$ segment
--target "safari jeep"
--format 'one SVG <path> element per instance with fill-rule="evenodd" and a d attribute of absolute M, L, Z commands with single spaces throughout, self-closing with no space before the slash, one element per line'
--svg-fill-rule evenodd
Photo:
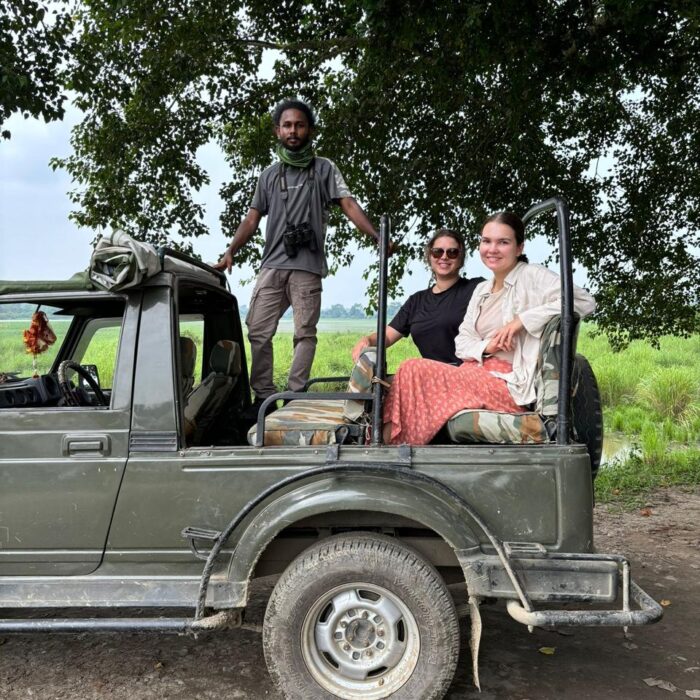
<path fill-rule="evenodd" d="M 378 340 L 375 354 L 364 355 L 343 391 L 284 392 L 276 397 L 292 401 L 267 416 L 263 405 L 254 425 L 247 418 L 251 405 L 239 309 L 222 275 L 208 266 L 166 249 L 156 252 L 121 235 L 99 242 L 88 273 L 63 283 L 1 283 L 1 318 L 46 317 L 58 340 L 37 358 L 34 377 L 21 339 L 26 320 L 3 345 L 0 390 L 0 607 L 26 610 L 26 615 L 0 618 L 0 632 L 155 631 L 196 634 L 241 624 L 253 577 L 280 574 L 265 615 L 263 642 L 269 671 L 281 691 L 289 698 L 443 698 L 456 669 L 459 646 L 458 615 L 448 585 L 466 587 L 472 624 L 472 651 L 476 683 L 481 601 L 499 599 L 507 613 L 526 626 L 648 624 L 661 618 L 662 609 L 632 581 L 626 558 L 594 551 L 592 477 L 600 457 L 600 407 L 590 366 L 575 355 L 576 321 L 573 315 L 568 211 L 564 202 L 555 198 L 531 208 L 524 220 L 554 209 L 558 217 L 563 311 L 546 331 L 538 371 L 538 399 L 530 412 L 517 416 L 466 411 L 452 418 L 434 445 L 381 445 L 381 409 L 385 383 L 385 339 L 388 218 L 381 220 Z M 64 617 L 48 619 L 38 614 L 47 608 L 67 610 Z M 162 617 L 161 609 L 182 610 L 181 616 Z"/>

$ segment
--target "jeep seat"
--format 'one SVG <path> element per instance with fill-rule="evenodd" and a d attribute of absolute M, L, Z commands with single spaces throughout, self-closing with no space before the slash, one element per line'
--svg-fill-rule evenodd
<path fill-rule="evenodd" d="M 556 316 L 547 323 L 542 332 L 541 343 L 535 378 L 536 400 L 532 411 L 515 414 L 484 410 L 466 409 L 455 414 L 446 424 L 446 430 L 450 440 L 456 443 L 535 444 L 550 442 L 554 435 L 558 405 L 558 395 L 560 371 L 560 317 Z"/>
<path fill-rule="evenodd" d="M 361 427 L 348 422 L 344 414 L 344 401 L 329 399 L 291 400 L 287 405 L 271 413 L 265 420 L 264 446 L 296 445 L 325 445 L 345 442 L 351 433 L 358 434 L 357 430 L 350 429 Z M 248 440 L 251 445 L 255 445 L 256 425 L 248 431 Z"/>
<path fill-rule="evenodd" d="M 450 442 L 461 444 L 485 443 L 494 444 L 538 444 L 552 442 L 556 425 L 560 364 L 560 317 L 556 316 L 548 322 L 543 331 L 535 379 L 536 399 L 533 410 L 515 414 L 492 411 L 468 409 L 459 412 L 449 419 L 445 427 Z M 362 402 L 314 399 L 291 402 L 285 407 L 270 414 L 265 421 L 265 445 L 319 445 L 340 442 L 355 431 L 365 409 Z M 371 393 L 377 351 L 373 348 L 363 354 L 353 370 L 348 391 Z M 252 426 L 248 434 L 248 442 L 255 445 L 256 426 Z M 340 431 L 344 425 L 349 431 Z"/>
<path fill-rule="evenodd" d="M 229 340 L 219 340 L 212 349 L 209 359 L 209 364 L 211 371 L 206 377 L 190 394 L 187 398 L 184 410 L 185 432 L 188 444 L 200 444 L 203 436 L 216 417 L 229 396 L 241 371 L 241 353 L 239 343 Z"/>
<path fill-rule="evenodd" d="M 316 398 L 290 401 L 286 406 L 273 412 L 265 418 L 264 435 L 264 445 L 324 445 L 341 443 L 351 438 L 361 440 L 366 428 L 365 412 L 366 408 L 363 401 Z M 347 391 L 353 393 L 369 393 L 377 354 L 372 350 L 364 353 L 353 369 L 350 377 Z M 253 425 L 248 432 L 248 443 L 255 446 L 257 425 Z"/>
<path fill-rule="evenodd" d="M 196 344 L 192 339 L 186 336 L 179 336 L 181 379 L 182 394 L 186 399 L 193 388 L 194 382 L 194 376 L 197 352 Z"/>

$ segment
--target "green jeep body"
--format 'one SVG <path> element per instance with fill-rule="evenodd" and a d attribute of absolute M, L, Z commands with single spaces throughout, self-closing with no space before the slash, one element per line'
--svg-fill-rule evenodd
<path fill-rule="evenodd" d="M 188 444 L 179 339 L 190 323 L 200 332 L 199 379 L 210 372 L 207 360 L 218 340 L 232 340 L 244 347 L 237 303 L 215 271 L 194 263 L 188 270 L 160 271 L 140 284 L 118 292 L 85 289 L 17 291 L 0 295 L 0 304 L 50 307 L 72 318 L 50 367 L 37 379 L 16 379 L 0 385 L 0 607 L 28 609 L 26 620 L 0 620 L 2 631 L 144 629 L 185 632 L 238 623 L 247 604 L 251 578 L 284 572 L 297 556 L 336 536 L 389 538 L 431 564 L 446 583 L 465 582 L 475 610 L 483 597 L 506 599 L 509 613 L 525 624 L 643 624 L 659 618 L 662 610 L 631 582 L 625 559 L 594 554 L 591 464 L 585 445 L 574 443 L 393 446 L 355 444 L 250 446 L 245 435 L 250 426 L 242 417 L 251 404 L 245 361 L 224 407 L 196 444 Z M 64 361 L 98 365 L 100 375 L 112 372 L 86 356 L 96 331 L 112 328 L 114 379 L 103 383 L 108 405 L 65 406 L 55 380 L 58 367 Z M 40 608 L 150 608 L 192 608 L 181 617 L 79 617 L 37 621 L 30 614 Z M 367 694 L 317 679 L 320 697 L 331 691 L 341 697 L 384 697 L 375 685 Z M 438 698 L 445 690 L 411 691 L 397 679 L 391 688 Z M 567 610 L 537 610 L 540 602 L 575 604 Z M 597 605 L 617 601 L 622 590 L 620 609 L 599 611 Z"/>

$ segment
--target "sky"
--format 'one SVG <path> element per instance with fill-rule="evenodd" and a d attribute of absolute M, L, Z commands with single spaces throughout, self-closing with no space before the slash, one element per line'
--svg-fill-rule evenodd
<path fill-rule="evenodd" d="M 41 120 L 23 118 L 15 114 L 4 126 L 12 132 L 12 139 L 0 141 L 0 279 L 64 279 L 87 266 L 91 250 L 90 243 L 96 235 L 94 231 L 77 227 L 68 217 L 73 206 L 68 195 L 73 183 L 64 171 L 51 169 L 48 164 L 51 157 L 68 155 L 70 151 L 70 130 L 79 121 L 79 112 L 70 106 L 63 121 L 46 124 Z M 208 262 L 215 262 L 234 232 L 222 232 L 218 219 L 224 205 L 218 193 L 219 187 L 228 177 L 228 167 L 218 147 L 212 144 L 202 148 L 197 158 L 210 174 L 211 183 L 196 196 L 205 206 L 205 218 L 213 234 L 193 240 L 195 250 Z M 349 306 L 357 302 L 364 303 L 361 274 L 370 262 L 370 251 L 358 250 L 352 265 L 324 281 L 324 307 L 338 303 Z M 248 304 L 252 286 L 253 271 L 250 267 L 233 270 L 230 279 L 232 290 L 242 304 Z M 411 293 L 427 282 L 427 275 L 418 264 L 413 276 L 407 277 L 406 291 Z"/>
<path fill-rule="evenodd" d="M 0 140 L 0 279 L 64 279 L 87 267 L 91 250 L 90 245 L 97 232 L 77 227 L 68 217 L 73 206 L 68 195 L 73 183 L 64 171 L 50 169 L 48 160 L 55 156 L 63 157 L 70 153 L 70 130 L 79 120 L 79 112 L 69 104 L 64 121 L 47 124 L 40 120 L 12 116 L 3 126 L 12 132 L 11 140 Z M 222 232 L 218 219 L 224 205 L 218 193 L 221 184 L 228 179 L 229 169 L 218 147 L 211 144 L 199 150 L 198 159 L 210 175 L 211 183 L 196 196 L 205 206 L 205 219 L 213 234 L 193 240 L 195 249 L 206 262 L 215 262 L 234 232 Z M 324 280 L 323 308 L 341 304 L 349 307 L 356 303 L 366 304 L 362 274 L 369 264 L 371 254 L 368 249 L 357 250 L 351 266 Z M 232 290 L 241 304 L 248 304 L 253 284 L 254 271 L 248 266 L 233 271 L 229 279 Z M 402 280 L 403 298 L 427 285 L 429 275 L 422 262 L 416 261 L 409 266 L 412 273 Z M 550 250 L 544 241 L 531 241 L 525 245 L 531 262 L 542 262 Z M 468 277 L 488 275 L 485 266 L 474 256 L 467 261 L 464 273 Z M 577 283 L 585 283 L 585 273 L 574 275 Z"/>

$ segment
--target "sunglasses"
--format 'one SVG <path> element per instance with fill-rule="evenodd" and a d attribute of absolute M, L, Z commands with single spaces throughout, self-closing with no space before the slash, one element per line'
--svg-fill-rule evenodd
<path fill-rule="evenodd" d="M 435 247 L 430 249 L 430 255 L 435 259 L 439 259 L 445 255 L 446 255 L 448 259 L 457 259 L 460 253 L 460 248 L 450 248 L 446 249 Z"/>

